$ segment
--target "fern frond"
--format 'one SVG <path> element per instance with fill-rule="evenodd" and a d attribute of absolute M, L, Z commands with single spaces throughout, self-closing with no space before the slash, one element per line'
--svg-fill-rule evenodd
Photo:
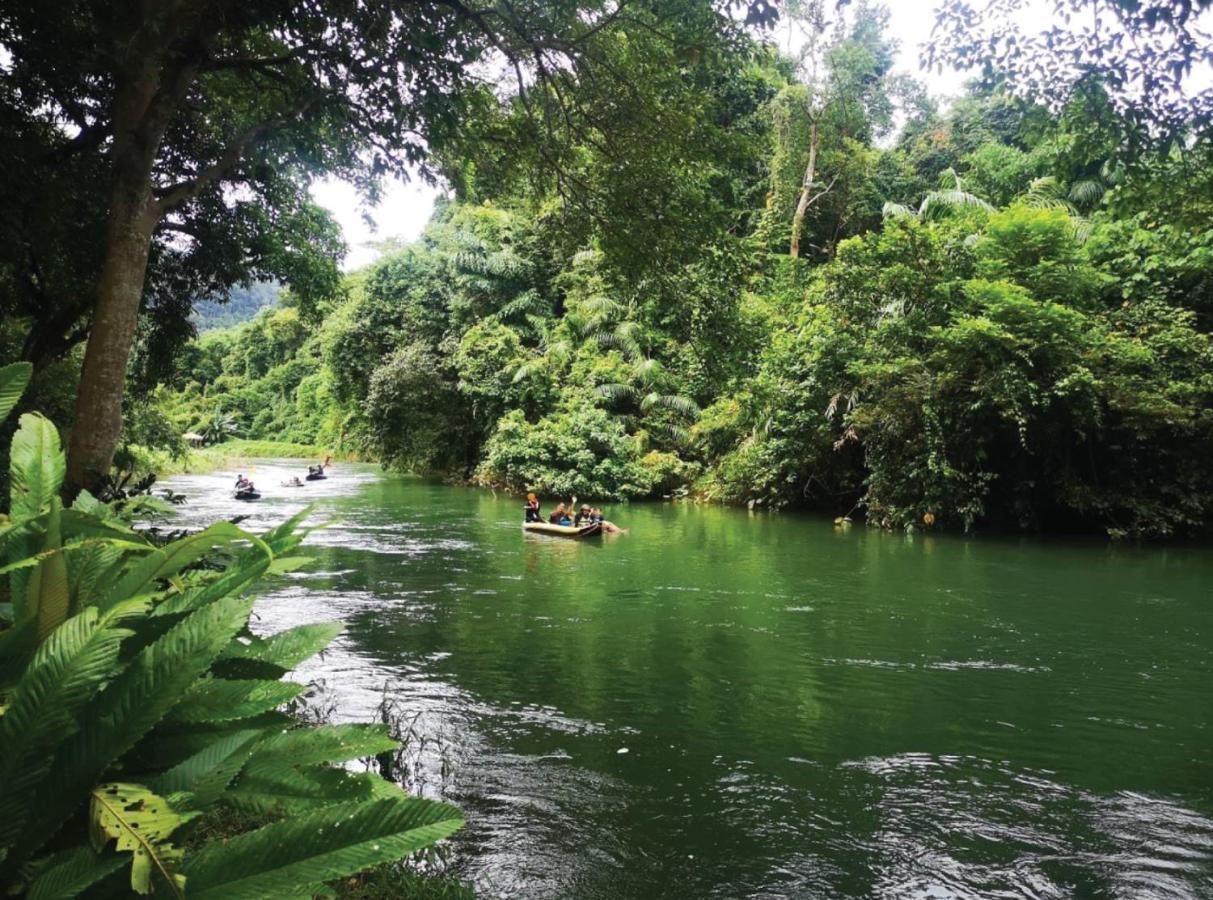
<path fill-rule="evenodd" d="M 262 744 L 249 764 L 251 770 L 263 763 L 277 759 L 300 765 L 341 762 L 366 756 L 370 756 L 396 749 L 399 745 L 383 725 L 344 724 L 294 729 L 269 736 Z"/>
<path fill-rule="evenodd" d="M 284 671 L 290 671 L 304 661 L 322 650 L 344 630 L 342 623 L 320 623 L 299 626 L 279 632 L 267 638 L 251 637 L 240 638 L 225 650 L 223 658 L 253 660 L 274 665 Z"/>
<path fill-rule="evenodd" d="M 248 541 L 263 552 L 268 562 L 271 554 L 268 546 L 258 538 L 227 522 L 218 522 L 197 533 L 173 542 L 165 547 L 155 551 L 135 564 L 128 573 L 116 582 L 108 593 L 102 597 L 100 605 L 102 610 L 121 599 L 140 595 L 154 589 L 158 580 L 168 578 L 213 552 L 216 548 L 237 542 Z"/>
<path fill-rule="evenodd" d="M 1072 184 L 1069 191 L 1069 200 L 1078 207 L 1091 208 L 1098 204 L 1105 194 L 1106 188 L 1100 180 L 1094 179 L 1083 179 Z"/>
<path fill-rule="evenodd" d="M 660 381 L 665 372 L 664 368 L 659 360 L 649 357 L 637 360 L 634 370 L 637 378 L 643 383 L 648 385 L 652 385 Z"/>
<path fill-rule="evenodd" d="M 324 766 L 298 767 L 286 761 L 279 761 L 250 768 L 241 774 L 236 785 L 224 793 L 221 799 L 224 805 L 253 816 L 295 816 L 338 803 L 353 801 L 368 801 L 374 798 L 374 782 L 383 778 L 373 773 L 354 773 L 344 769 Z"/>
<path fill-rule="evenodd" d="M 81 711 L 90 703 L 119 668 L 118 657 L 121 642 L 132 633 L 128 630 L 103 626 L 97 610 L 90 608 L 64 623 L 41 644 L 9 697 L 9 708 L 0 719 L 0 846 L 5 846 L 19 835 L 31 810 L 26 808 L 47 778 L 54 756 L 54 748 L 78 732 Z"/>

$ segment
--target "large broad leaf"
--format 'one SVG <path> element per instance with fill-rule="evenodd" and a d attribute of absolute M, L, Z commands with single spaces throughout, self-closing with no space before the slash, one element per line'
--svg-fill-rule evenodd
<path fill-rule="evenodd" d="M 216 800 L 243 767 L 264 735 L 261 729 L 244 729 L 212 739 L 203 749 L 161 774 L 152 787 L 160 793 L 188 792 L 194 797 L 192 805 L 196 808 L 203 808 Z"/>
<path fill-rule="evenodd" d="M 375 796 L 375 782 L 386 783 L 379 775 L 370 772 L 355 773 L 339 768 L 320 766 L 299 768 L 283 760 L 271 765 L 261 765 L 256 770 L 243 773 L 235 786 L 223 795 L 223 803 L 231 808 L 256 816 L 269 817 L 294 816 L 337 803 L 359 800 L 368 801 Z"/>
<path fill-rule="evenodd" d="M 132 853 L 131 887 L 137 894 L 150 894 L 156 886 L 166 888 L 173 895 L 184 899 L 184 878 L 175 871 L 183 853 L 168 841 L 174 830 L 187 820 L 169 805 L 168 801 L 139 784 L 107 783 L 94 788 L 90 796 L 90 837 L 95 849 L 100 851 L 112 840 L 116 841 L 116 850 Z"/>
<path fill-rule="evenodd" d="M 271 550 L 275 556 L 282 555 L 297 546 L 309 532 L 316 529 L 312 528 L 300 530 L 299 526 L 313 512 L 313 506 L 309 505 L 299 512 L 263 535 L 262 540 Z"/>
<path fill-rule="evenodd" d="M 81 710 L 94 698 L 119 667 L 118 656 L 121 642 L 130 632 L 100 618 L 95 609 L 89 609 L 63 624 L 41 645 L 10 695 L 9 708 L 0 720 L 0 846 L 6 845 L 18 835 L 52 766 L 54 748 L 77 733 Z"/>
<path fill-rule="evenodd" d="M 169 716 L 171 720 L 182 722 L 220 722 L 251 717 L 275 709 L 293 699 L 306 689 L 306 685 L 292 682 L 265 680 L 231 680 L 207 678 L 192 685 Z"/>
<path fill-rule="evenodd" d="M 25 362 L 18 362 L 0 368 L 0 422 L 6 419 L 16 405 L 28 384 L 32 375 L 33 367 L 31 363 Z"/>
<path fill-rule="evenodd" d="M 26 894 L 27 900 L 66 900 L 80 896 L 86 889 L 124 866 L 128 861 L 127 857 L 112 853 L 99 854 L 88 846 L 78 846 L 55 854 L 37 864 L 35 877 Z"/>
<path fill-rule="evenodd" d="M 243 541 L 251 542 L 269 558 L 269 551 L 259 539 L 229 523 L 219 522 L 198 533 L 174 542 L 150 554 L 135 565 L 103 596 L 100 604 L 103 609 L 119 600 L 154 590 L 158 581 L 172 576 L 210 553 L 217 547 Z"/>
<path fill-rule="evenodd" d="M 19 428 L 12 441 L 10 460 L 10 514 L 14 520 L 36 516 L 49 506 L 50 500 L 58 495 L 65 476 L 66 466 L 57 429 L 49 420 L 40 415 L 31 413 L 21 416 Z"/>
<path fill-rule="evenodd" d="M 66 560 L 61 552 L 62 541 L 60 516 L 61 506 L 58 497 L 54 496 L 50 501 L 50 507 L 43 547 L 45 555 L 39 562 L 25 587 L 23 596 L 14 595 L 15 612 L 19 619 L 31 618 L 36 620 L 38 640 L 44 640 L 69 617 L 70 592 L 67 577 L 67 567 Z"/>
<path fill-rule="evenodd" d="M 322 623 L 299 626 L 280 632 L 268 638 L 245 637 L 237 640 L 224 651 L 223 658 L 228 659 L 243 659 L 272 664 L 286 671 L 292 670 L 302 662 L 324 649 L 343 629 L 342 623 Z"/>
<path fill-rule="evenodd" d="M 201 676 L 238 630 L 246 625 L 253 599 L 227 596 L 182 619 L 157 640 L 143 648 L 79 717 L 79 732 L 59 749 L 47 778 L 56 789 L 26 798 L 28 813 L 25 827 L 10 849 L 8 865 L 23 863 L 56 832 L 110 765 L 130 749 L 179 702 L 184 691 Z"/>
<path fill-rule="evenodd" d="M 248 766 L 252 771 L 262 762 L 274 762 L 285 760 L 295 765 L 334 763 L 378 754 L 396 749 L 400 743 L 393 739 L 384 725 L 344 724 L 295 729 L 270 736 L 261 745 Z"/>
<path fill-rule="evenodd" d="M 181 870 L 188 880 L 191 900 L 237 900 L 305 894 L 327 881 L 350 875 L 427 847 L 458 830 L 464 822 L 460 811 L 448 805 L 411 797 L 358 804 L 341 804 L 271 825 L 220 843 L 210 843 L 183 863 Z"/>

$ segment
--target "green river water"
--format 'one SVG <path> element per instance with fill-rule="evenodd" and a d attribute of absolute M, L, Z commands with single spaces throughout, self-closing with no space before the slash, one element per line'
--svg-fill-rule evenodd
<path fill-rule="evenodd" d="M 519 498 L 431 484 L 358 466 L 338 466 L 328 481 L 293 490 L 276 487 L 291 469 L 263 462 L 251 473 L 267 496 L 255 505 L 229 500 L 231 473 L 178 477 L 165 483 L 191 497 L 179 519 L 191 525 L 246 512 L 254 529 L 268 527 L 312 500 L 332 525 L 309 539 L 310 568 L 269 585 L 257 604 L 255 628 L 269 633 L 302 622 L 341 619 L 348 630 L 300 675 L 319 684 L 316 701 L 339 720 L 373 721 L 384 698 L 415 722 L 408 783 L 415 791 L 462 805 L 469 823 L 449 846 L 449 868 L 489 896 L 620 898 L 779 897 L 1213 897 L 1213 553 L 1203 548 L 1141 549 L 1035 540 L 889 535 L 812 518 L 687 505 L 633 504 L 607 510 L 630 534 L 584 542 L 523 535 Z"/>

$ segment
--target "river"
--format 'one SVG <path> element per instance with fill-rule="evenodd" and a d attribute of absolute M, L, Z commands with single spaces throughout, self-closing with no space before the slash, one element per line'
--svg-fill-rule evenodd
<path fill-rule="evenodd" d="M 414 723 L 409 785 L 462 806 L 469 824 L 450 844 L 451 870 L 489 896 L 562 898 L 891 897 L 1213 897 L 1213 553 L 1201 548 L 1138 548 L 1058 541 L 887 534 L 811 518 L 680 504 L 615 505 L 607 513 L 631 533 L 583 542 L 522 534 L 520 498 L 432 484 L 352 464 L 335 467 L 329 480 L 291 491 L 277 486 L 290 469 L 263 462 L 251 473 L 267 496 L 255 505 L 228 500 L 233 473 L 172 478 L 164 484 L 190 496 L 177 519 L 192 526 L 247 512 L 246 526 L 261 531 L 311 501 L 330 525 L 307 540 L 310 567 L 269 584 L 256 605 L 256 630 L 270 632 L 304 622 L 340 619 L 347 631 L 298 677 L 317 682 L 315 702 L 339 720 L 373 721 L 385 699 Z"/>

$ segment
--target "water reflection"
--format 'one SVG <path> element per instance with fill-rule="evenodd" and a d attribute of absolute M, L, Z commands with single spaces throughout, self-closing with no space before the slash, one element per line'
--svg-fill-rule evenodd
<path fill-rule="evenodd" d="M 412 788 L 465 806 L 470 826 L 454 842 L 456 865 L 493 897 L 852 897 L 1213 897 L 1213 616 L 1208 589 L 1213 567 L 1200 551 L 1108 551 L 1102 547 L 880 535 L 857 527 L 837 535 L 827 522 L 688 506 L 630 506 L 610 512 L 633 533 L 612 542 L 576 542 L 521 534 L 514 500 L 381 475 L 370 468 L 342 467 L 325 483 L 234 510 L 224 475 L 176 479 L 171 486 L 192 496 L 181 518 L 197 523 L 248 511 L 254 528 L 268 527 L 314 499 L 333 525 L 309 540 L 314 566 L 275 582 L 258 601 L 256 627 L 269 633 L 305 621 L 341 619 L 348 629 L 322 658 L 308 662 L 299 676 L 323 682 L 321 697 L 341 718 L 370 722 L 385 699 L 416 718 L 409 777 Z M 277 466 L 252 473 L 258 483 L 277 484 Z"/>

